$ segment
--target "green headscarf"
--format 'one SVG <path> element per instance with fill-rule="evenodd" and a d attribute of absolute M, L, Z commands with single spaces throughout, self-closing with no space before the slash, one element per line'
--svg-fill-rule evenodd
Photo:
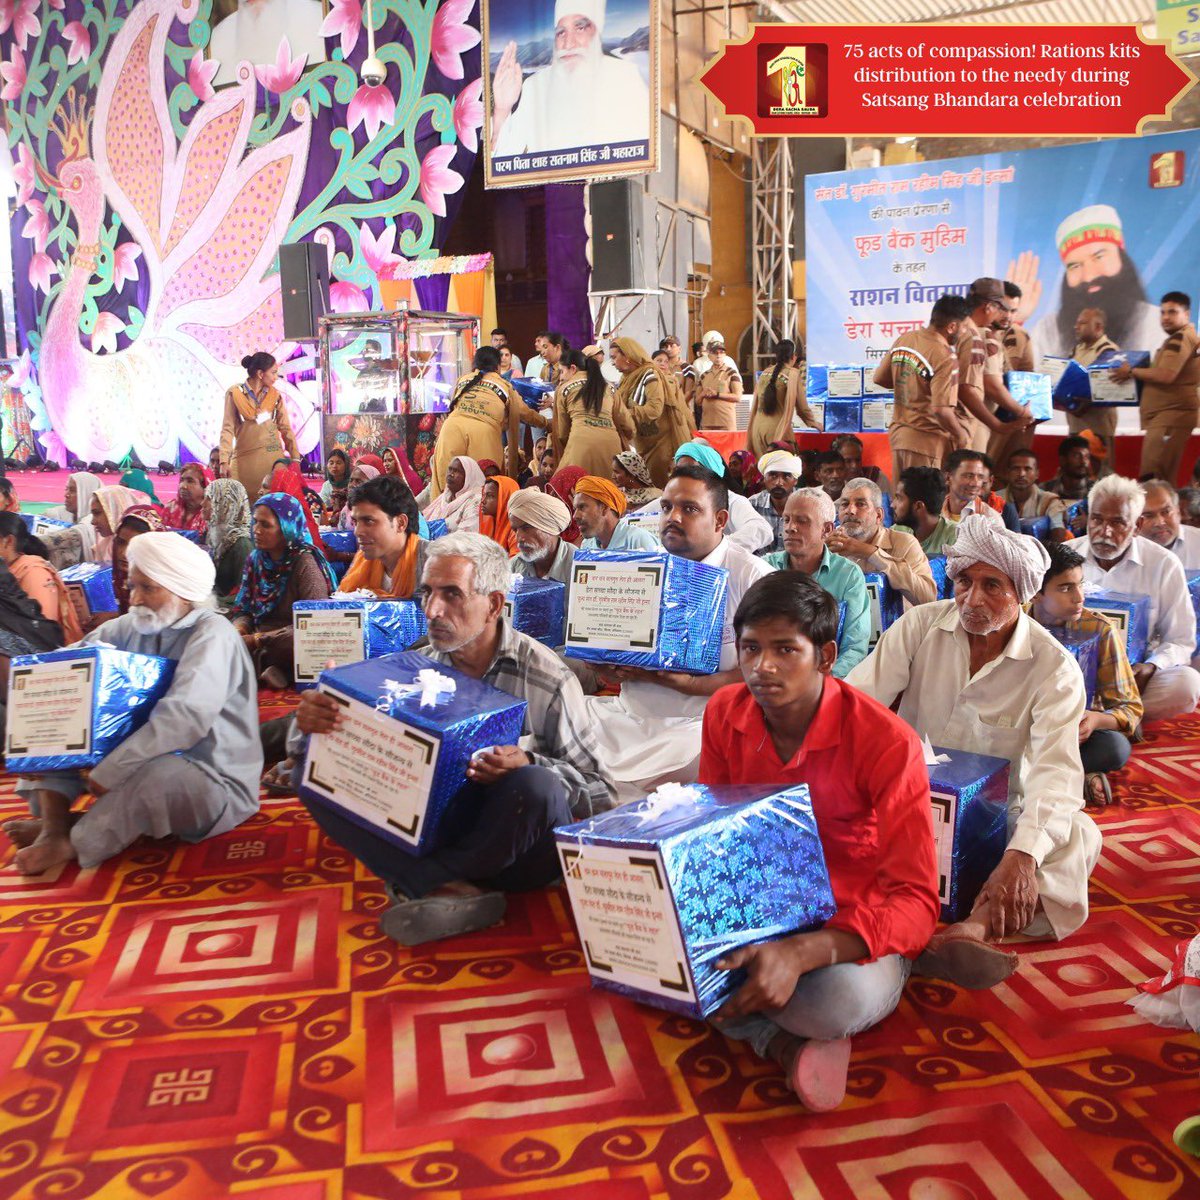
<path fill-rule="evenodd" d="M 142 469 L 131 469 L 122 476 L 119 482 L 120 486 L 132 489 L 141 492 L 150 498 L 153 503 L 158 505 L 162 503 L 157 496 L 152 482 Z"/>

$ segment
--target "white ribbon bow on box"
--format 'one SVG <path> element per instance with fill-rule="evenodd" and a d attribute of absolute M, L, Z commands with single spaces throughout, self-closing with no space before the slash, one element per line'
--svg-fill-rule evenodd
<path fill-rule="evenodd" d="M 651 824 L 670 811 L 678 807 L 695 803 L 702 799 L 702 793 L 696 786 L 669 782 L 661 785 L 645 798 L 642 811 L 637 814 L 638 824 L 643 825 Z"/>
<path fill-rule="evenodd" d="M 407 684 L 393 679 L 384 681 L 381 694 L 376 705 L 377 711 L 390 713 L 395 703 L 419 696 L 419 707 L 434 707 L 448 702 L 456 691 L 456 681 L 432 668 L 418 670 L 415 678 Z"/>
<path fill-rule="evenodd" d="M 925 735 L 923 742 L 924 761 L 926 766 L 940 765 L 950 761 L 950 754 L 937 754 L 932 746 L 929 736 Z"/>

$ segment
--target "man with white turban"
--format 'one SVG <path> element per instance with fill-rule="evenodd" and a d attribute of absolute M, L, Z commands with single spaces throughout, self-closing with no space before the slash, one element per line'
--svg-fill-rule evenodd
<path fill-rule="evenodd" d="M 773 536 L 772 542 L 755 551 L 760 555 L 783 550 L 783 514 L 786 503 L 804 472 L 804 465 L 800 457 L 783 450 L 771 450 L 758 459 L 757 467 L 764 480 L 765 488 L 750 498 L 750 504 L 767 522 L 771 528 Z"/>
<path fill-rule="evenodd" d="M 108 644 L 125 651 L 167 657 L 177 664 L 169 690 L 154 706 L 149 720 L 87 772 L 59 772 L 22 780 L 17 790 L 27 798 L 35 819 L 6 822 L 4 830 L 19 847 L 15 865 L 24 874 L 39 874 L 76 858 L 84 869 L 94 867 L 145 836 L 195 842 L 234 829 L 258 810 L 258 781 L 263 763 L 258 724 L 257 691 L 254 667 L 233 625 L 210 604 L 216 568 L 206 551 L 176 533 L 151 532 L 132 540 L 128 548 L 130 607 L 128 614 L 102 624 L 78 645 Z M 95 799 L 85 813 L 71 813 L 71 805 L 85 792 Z"/>
<path fill-rule="evenodd" d="M 651 108 L 649 88 L 634 62 L 605 53 L 603 43 L 606 13 L 605 0 L 556 0 L 554 11 L 553 60 L 525 79 L 515 40 L 506 45 L 492 79 L 493 110 L 491 124 L 493 158 L 650 141 Z M 633 30 L 617 30 L 618 39 Z"/>
<path fill-rule="evenodd" d="M 934 936 L 915 971 L 974 987 L 991 987 L 1016 969 L 1016 957 L 990 944 L 1013 935 L 1061 939 L 1078 929 L 1088 917 L 1087 882 L 1100 852 L 1100 831 L 1082 810 L 1083 776 L 1077 730 L 1086 705 L 1083 675 L 1069 652 L 1022 609 L 1038 590 L 1050 560 L 1039 542 L 972 515 L 962 520 L 956 543 L 947 549 L 947 570 L 955 585 L 954 600 L 922 604 L 908 611 L 884 633 L 873 654 L 852 671 L 846 680 L 888 706 L 899 700 L 898 714 L 918 732 L 948 751 L 996 756 L 1010 761 L 1007 850 L 981 890 L 969 917 Z"/>
<path fill-rule="evenodd" d="M 516 492 L 509 499 L 507 514 L 518 552 L 509 561 L 512 573 L 530 578 L 547 579 L 569 584 L 575 548 L 560 536 L 571 525 L 572 515 L 566 504 L 555 496 L 527 488 Z"/>

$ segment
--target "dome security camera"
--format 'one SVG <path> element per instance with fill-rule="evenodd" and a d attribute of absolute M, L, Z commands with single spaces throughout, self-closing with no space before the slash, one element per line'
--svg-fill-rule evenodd
<path fill-rule="evenodd" d="M 363 62 L 360 71 L 362 80 L 366 85 L 374 87 L 383 84 L 386 78 L 386 67 L 378 58 L 373 55 Z"/>

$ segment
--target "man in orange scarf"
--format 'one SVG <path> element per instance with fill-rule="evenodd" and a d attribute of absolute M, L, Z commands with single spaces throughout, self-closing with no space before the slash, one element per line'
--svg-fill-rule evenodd
<path fill-rule="evenodd" d="M 426 544 L 416 533 L 419 521 L 416 503 L 406 484 L 397 476 L 381 475 L 354 488 L 351 511 L 353 526 L 359 548 L 339 588 L 343 594 L 365 589 L 385 599 L 407 599 L 412 597 L 419 579 Z"/>

